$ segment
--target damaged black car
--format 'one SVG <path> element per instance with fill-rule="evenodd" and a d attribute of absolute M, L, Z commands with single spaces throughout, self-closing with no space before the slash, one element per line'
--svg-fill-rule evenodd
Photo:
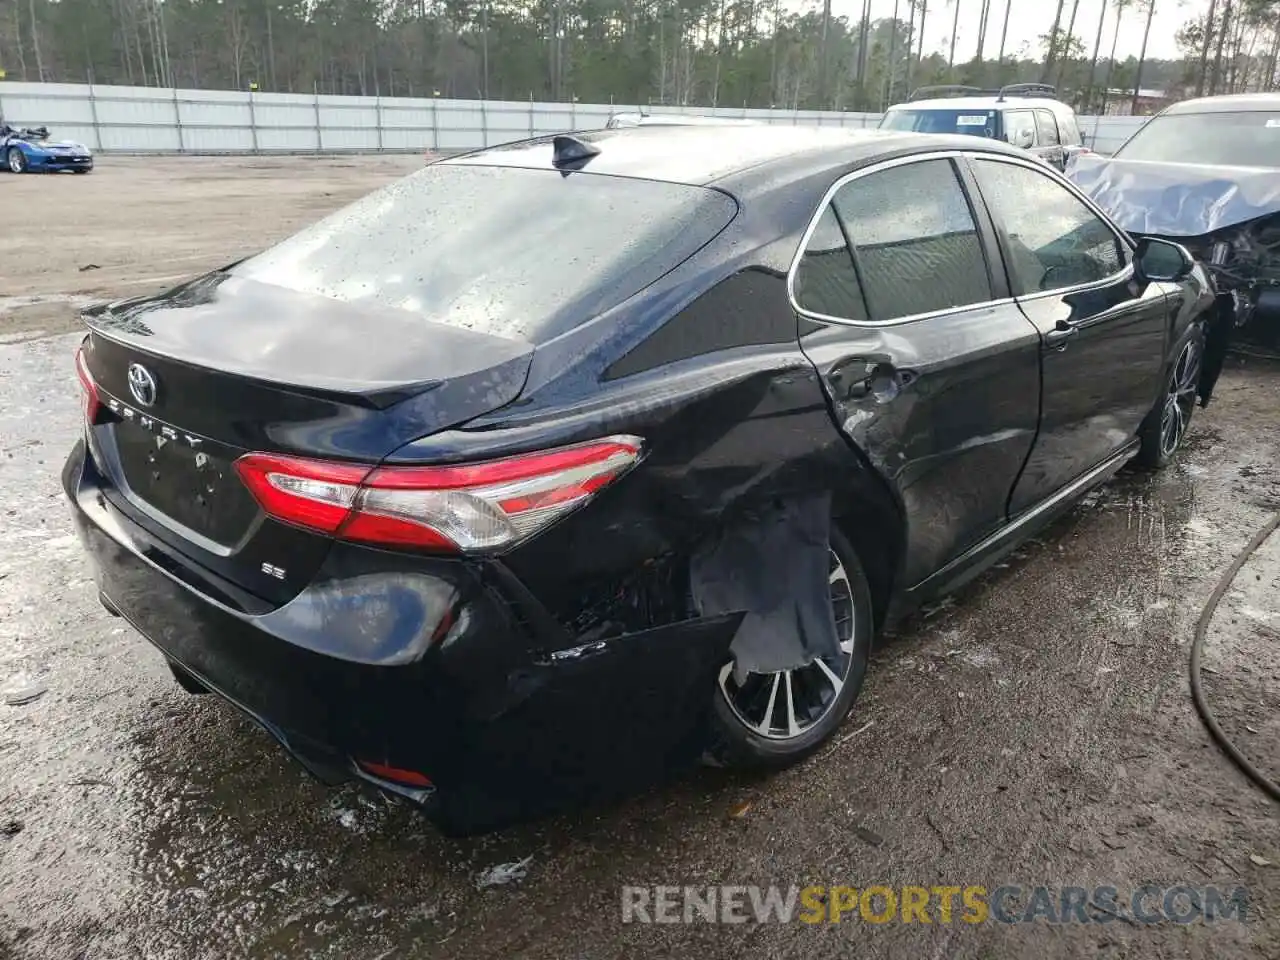
<path fill-rule="evenodd" d="M 1074 157 L 1066 174 L 1133 236 L 1175 239 L 1209 267 L 1220 295 L 1217 310 L 1233 322 L 1219 326 L 1223 342 L 1210 342 L 1208 363 L 1220 364 L 1232 326 L 1239 328 L 1232 337 L 1239 349 L 1280 358 L 1280 93 L 1208 97 L 1178 102 L 1151 119 L 1108 159 L 1091 154 Z"/>
<path fill-rule="evenodd" d="M 259 722 L 312 772 L 330 782 L 357 778 L 419 803 L 448 828 L 475 829 L 645 782 L 686 762 L 776 767 L 812 754 L 855 709 L 873 640 L 890 623 L 978 574 L 1131 460 L 1159 468 L 1177 453 L 1195 406 L 1213 387 L 1201 367 L 1213 286 L 1183 247 L 1154 239 L 1135 244 L 1061 176 L 1012 147 L 971 138 L 894 132 L 690 127 L 624 129 L 532 140 L 436 162 L 259 254 L 163 293 L 89 309 L 77 363 L 86 427 L 62 474 L 78 531 L 94 561 L 101 602 L 153 642 L 187 691 L 219 693 Z"/>

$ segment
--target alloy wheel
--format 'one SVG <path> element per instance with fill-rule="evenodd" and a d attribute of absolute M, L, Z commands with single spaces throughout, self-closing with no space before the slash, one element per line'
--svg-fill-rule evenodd
<path fill-rule="evenodd" d="M 730 661 L 722 667 L 719 676 L 720 691 L 737 720 L 757 735 L 773 740 L 790 740 L 801 736 L 824 718 L 834 708 L 852 667 L 856 628 L 854 592 L 845 568 L 835 551 L 830 550 L 829 585 L 839 647 L 838 655 L 816 659 L 811 663 L 798 668 L 765 674 L 749 673 L 739 685 L 734 676 L 734 662 Z"/>
<path fill-rule="evenodd" d="M 1172 373 L 1162 413 L 1160 439 L 1161 455 L 1165 457 L 1173 456 L 1181 444 L 1194 409 L 1200 376 L 1202 353 L 1198 341 L 1192 339 L 1183 347 Z"/>
<path fill-rule="evenodd" d="M 15 148 L 8 151 L 8 165 L 11 172 L 20 174 L 23 170 L 23 156 L 20 150 Z"/>

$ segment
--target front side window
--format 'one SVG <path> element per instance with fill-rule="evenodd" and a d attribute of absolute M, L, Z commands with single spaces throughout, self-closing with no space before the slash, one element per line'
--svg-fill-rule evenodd
<path fill-rule="evenodd" d="M 1280 111 L 1249 111 L 1157 116 L 1149 121 L 1114 154 L 1116 159 L 1214 165 L 1280 168 Z"/>
<path fill-rule="evenodd" d="M 1039 109 L 1035 111 L 1038 145 L 1043 146 L 1056 146 L 1060 144 L 1059 134 L 1055 118 L 1049 110 Z"/>
<path fill-rule="evenodd" d="M 985 302 L 993 299 L 985 257 L 970 209 L 951 161 L 940 159 L 905 164 L 859 177 L 842 186 L 832 200 L 835 217 L 852 244 L 870 320 L 885 321 Z"/>
<path fill-rule="evenodd" d="M 1033 146 L 1036 142 L 1036 133 L 1034 114 L 1029 110 L 1008 111 L 1004 116 L 1005 134 L 1005 140 L 1012 144 L 1025 147 Z"/>
<path fill-rule="evenodd" d="M 1002 222 L 1010 243 L 1007 259 L 1014 295 L 1027 295 L 1103 280 L 1117 274 L 1124 265 L 1121 243 L 1112 229 L 1065 187 L 1043 173 L 1018 164 L 985 160 L 973 161 L 984 198 L 994 216 Z"/>

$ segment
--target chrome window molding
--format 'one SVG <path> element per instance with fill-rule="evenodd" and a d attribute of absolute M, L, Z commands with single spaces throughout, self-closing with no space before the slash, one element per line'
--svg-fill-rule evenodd
<path fill-rule="evenodd" d="M 999 153 L 950 149 L 909 155 L 875 163 L 841 176 L 825 192 L 803 233 L 787 273 L 786 282 L 787 297 L 792 308 L 800 315 L 810 319 L 856 327 L 877 328 L 890 327 L 956 313 L 985 309 L 1048 296 L 1062 296 L 1104 287 L 1129 280 L 1134 274 L 1132 259 L 1134 245 L 1124 234 L 1116 230 L 1104 213 L 1066 179 L 1041 161 Z M 884 320 L 858 320 L 823 314 L 802 307 L 795 296 L 794 284 L 799 265 L 819 220 L 837 192 L 849 183 L 873 174 L 900 166 L 937 159 L 990 160 L 1021 166 L 1047 177 L 1066 189 L 1103 223 L 1130 257 L 1121 271 L 1100 280 L 1014 297 L 1008 297 L 951 307 Z"/>

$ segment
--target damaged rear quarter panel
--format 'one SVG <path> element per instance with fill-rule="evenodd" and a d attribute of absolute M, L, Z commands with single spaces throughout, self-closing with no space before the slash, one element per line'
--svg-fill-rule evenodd
<path fill-rule="evenodd" d="M 727 661 L 741 613 L 697 617 L 691 607 L 688 569 L 691 554 L 717 532 L 775 503 L 827 495 L 870 554 L 867 573 L 881 597 L 888 594 L 900 552 L 898 507 L 879 478 L 836 430 L 816 371 L 798 344 L 795 315 L 786 296 L 786 269 L 812 205 L 804 196 L 793 213 L 796 235 L 779 239 L 777 223 L 788 214 L 767 203 L 751 205 L 701 263 L 684 265 L 640 296 L 538 350 L 521 400 L 466 425 L 412 442 L 390 459 L 406 462 L 453 462 L 482 459 L 628 432 L 644 439 L 642 463 L 591 501 L 524 545 L 485 564 L 484 579 L 505 598 L 523 629 L 519 639 L 468 638 L 468 646 L 440 652 L 465 689 L 468 706 L 484 719 L 473 752 L 521 764 L 521 756 L 545 758 L 540 768 L 576 783 L 591 768 L 624 755 L 630 768 L 662 766 L 678 754 L 713 702 L 717 670 Z M 827 178 L 812 189 L 815 205 Z"/>

